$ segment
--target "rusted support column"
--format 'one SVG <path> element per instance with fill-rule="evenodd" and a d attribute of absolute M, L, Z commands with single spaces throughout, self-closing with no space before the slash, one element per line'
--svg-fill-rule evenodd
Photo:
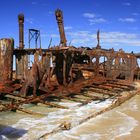
<path fill-rule="evenodd" d="M 41 72 L 44 68 L 44 73 L 43 77 L 41 81 L 40 88 L 44 87 L 43 88 L 45 87 L 46 89 L 48 85 L 49 87 L 50 85 L 51 71 L 50 66 L 50 60 L 51 54 L 48 52 L 45 53 L 47 54 L 43 54 L 42 57 L 42 67 Z"/>
<path fill-rule="evenodd" d="M 63 59 L 63 85 L 66 86 L 66 62 L 67 56 L 65 52 L 63 54 L 64 58 Z"/>
<path fill-rule="evenodd" d="M 17 79 L 21 79 L 23 76 L 22 77 L 23 72 L 22 74 L 23 68 L 23 63 L 21 63 L 22 57 L 23 56 L 19 53 L 18 53 L 14 56 L 16 56 L 16 77 Z"/>
<path fill-rule="evenodd" d="M 97 34 L 97 44 L 96 48 L 99 49 L 101 49 L 100 42 L 100 31 L 98 29 Z"/>
<path fill-rule="evenodd" d="M 113 58 L 110 56 L 108 56 L 107 59 L 107 70 L 106 77 L 110 79 L 110 78 L 113 79 L 112 71 L 111 67 L 112 69 L 112 64 Z"/>
<path fill-rule="evenodd" d="M 24 64 L 23 75 L 25 79 L 27 78 L 26 75 L 27 77 L 28 69 L 28 54 L 26 52 L 23 57 Z"/>
<path fill-rule="evenodd" d="M 99 56 L 96 56 L 96 73 L 95 71 L 97 77 L 99 74 Z"/>
<path fill-rule="evenodd" d="M 103 75 L 105 78 L 105 56 L 104 56 L 103 69 Z"/>
<path fill-rule="evenodd" d="M 74 57 L 74 53 L 72 53 L 71 56 L 71 65 L 69 73 L 70 77 L 70 83 L 73 83 L 73 67 L 74 63 L 73 59 Z"/>
<path fill-rule="evenodd" d="M 19 48 L 22 49 L 24 48 L 24 15 L 23 14 L 19 14 L 18 16 L 19 30 Z"/>
<path fill-rule="evenodd" d="M 34 54 L 34 62 L 39 62 L 39 52 L 37 50 Z"/>
<path fill-rule="evenodd" d="M 18 79 L 27 78 L 25 76 L 27 72 L 28 68 L 28 54 L 25 52 L 20 52 L 15 55 L 16 57 L 16 78 Z"/>
<path fill-rule="evenodd" d="M 0 82 L 5 82 L 11 80 L 12 80 L 12 76 L 13 64 L 13 54 L 14 44 L 14 40 L 12 39 L 0 39 Z"/>
<path fill-rule="evenodd" d="M 92 60 L 93 58 L 94 57 L 90 56 L 90 63 L 89 61 L 90 65 L 91 67 L 93 64 Z"/>
<path fill-rule="evenodd" d="M 55 12 L 55 14 L 58 25 L 60 36 L 60 45 L 61 43 L 62 47 L 66 47 L 67 46 L 66 42 L 67 42 L 65 35 L 64 27 L 63 20 L 63 14 L 61 10 L 59 9 L 58 8 Z"/>
<path fill-rule="evenodd" d="M 50 85 L 51 71 L 51 66 L 52 68 L 51 64 L 52 66 L 51 61 L 51 53 L 46 53 L 45 62 L 44 61 L 46 69 L 48 77 L 47 78 L 47 84 Z"/>
<path fill-rule="evenodd" d="M 130 66 L 130 70 L 129 81 L 131 81 L 132 82 L 134 78 L 134 73 L 136 69 L 136 57 L 135 56 L 131 56 L 130 59 L 130 64 L 131 62 Z"/>
<path fill-rule="evenodd" d="M 106 67 L 107 70 L 106 77 L 110 79 L 114 79 L 115 78 L 114 75 L 116 73 L 112 73 L 116 71 L 113 69 L 113 65 L 114 53 L 114 49 L 112 48 L 107 56 L 107 60 L 106 65 L 107 63 L 107 69 Z"/>

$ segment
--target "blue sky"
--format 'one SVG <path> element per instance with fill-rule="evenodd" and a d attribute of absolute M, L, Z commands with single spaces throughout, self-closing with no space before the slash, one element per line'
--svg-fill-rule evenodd
<path fill-rule="evenodd" d="M 140 52 L 140 0 L 1 0 L 0 7 L 0 15 L 1 19 L 0 26 L 0 38 L 11 37 L 15 39 L 15 47 L 18 46 L 18 28 L 17 15 L 20 13 L 24 13 L 25 17 L 25 25 L 24 23 L 25 31 L 25 45 L 28 49 L 28 29 L 31 28 L 39 29 L 41 32 L 42 48 L 48 48 L 50 38 L 52 37 L 52 45 L 56 45 L 59 44 L 59 34 L 57 24 L 54 13 L 54 11 L 58 8 L 62 9 L 64 18 L 64 23 L 68 45 L 70 41 L 75 47 L 84 46 L 95 47 L 97 43 L 96 38 L 96 33 L 98 29 L 100 29 L 101 41 L 101 46 L 104 48 L 113 48 L 118 51 L 121 48 L 128 52 L 134 51 L 135 52 Z"/>

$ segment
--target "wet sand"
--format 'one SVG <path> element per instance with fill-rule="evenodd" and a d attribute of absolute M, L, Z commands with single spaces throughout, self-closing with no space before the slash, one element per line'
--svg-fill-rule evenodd
<path fill-rule="evenodd" d="M 132 130 L 130 134 L 116 138 L 116 140 L 124 140 L 122 139 L 127 140 L 140 140 L 140 95 L 136 95 L 134 98 L 127 102 L 123 105 L 122 104 L 122 109 L 121 107 L 117 109 L 120 110 L 122 112 L 123 112 L 137 121 L 137 126 Z"/>
<path fill-rule="evenodd" d="M 136 95 L 136 96 L 129 100 L 125 102 L 125 103 L 118 107 L 95 118 L 94 118 L 79 126 L 69 131 L 65 131 L 62 133 L 57 134 L 53 136 L 49 137 L 49 140 L 60 140 L 58 139 L 65 140 L 140 140 L 140 95 Z"/>

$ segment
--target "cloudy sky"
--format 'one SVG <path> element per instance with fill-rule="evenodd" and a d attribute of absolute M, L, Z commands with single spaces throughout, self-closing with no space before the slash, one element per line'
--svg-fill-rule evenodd
<path fill-rule="evenodd" d="M 95 47 L 97 43 L 96 37 L 96 33 L 98 29 L 100 29 L 101 43 L 102 48 L 113 48 L 118 51 L 121 48 L 128 52 L 134 51 L 135 52 L 140 52 L 140 0 L 1 0 L 0 9 L 0 15 L 1 19 L 0 24 L 0 38 L 11 37 L 15 39 L 15 47 L 18 46 L 18 28 L 17 15 L 20 13 L 24 13 L 25 17 L 25 45 L 28 49 L 28 29 L 31 28 L 39 29 L 41 32 L 42 48 L 47 48 L 49 44 L 49 40 L 50 40 L 52 36 L 52 45 L 56 45 L 59 44 L 59 34 L 55 17 L 54 13 L 57 8 L 62 9 L 64 18 L 64 22 L 67 40 L 68 45 L 70 43 L 76 47 L 83 46 Z"/>

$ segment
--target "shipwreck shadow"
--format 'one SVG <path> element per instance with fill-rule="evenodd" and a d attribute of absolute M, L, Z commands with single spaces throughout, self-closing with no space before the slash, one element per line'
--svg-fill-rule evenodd
<path fill-rule="evenodd" d="M 15 128 L 14 127 L 2 125 L 0 123 L 0 140 L 15 140 L 21 137 L 26 133 L 27 133 L 27 130 Z"/>

